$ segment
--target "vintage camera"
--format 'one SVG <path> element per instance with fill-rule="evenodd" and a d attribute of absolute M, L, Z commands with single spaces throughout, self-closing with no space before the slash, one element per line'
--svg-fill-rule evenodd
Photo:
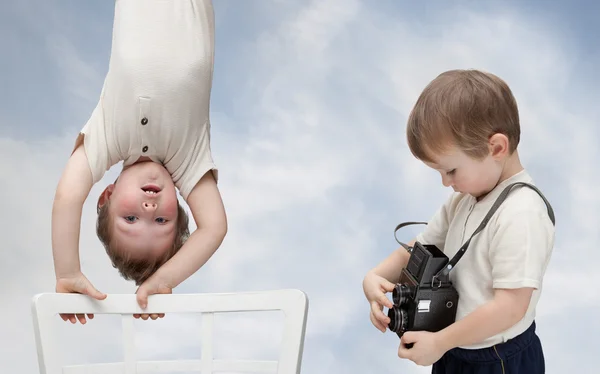
<path fill-rule="evenodd" d="M 449 262 L 448 257 L 438 248 L 434 245 L 424 245 L 415 241 L 407 266 L 402 269 L 400 279 L 393 291 L 393 307 L 388 310 L 388 316 L 391 320 L 388 327 L 400 337 L 407 331 L 425 331 L 436 332 L 454 323 L 456 315 L 458 299 L 458 293 L 449 279 L 449 272 L 442 272 Z"/>

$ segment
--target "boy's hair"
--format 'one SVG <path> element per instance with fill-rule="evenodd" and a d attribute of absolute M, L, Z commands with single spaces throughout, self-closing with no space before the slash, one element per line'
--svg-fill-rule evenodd
<path fill-rule="evenodd" d="M 446 151 L 449 146 L 455 145 L 473 159 L 481 159 L 489 154 L 488 139 L 497 132 L 506 135 L 509 141 L 509 150 L 511 154 L 515 151 L 520 140 L 520 124 L 517 104 L 509 87 L 502 79 L 493 74 L 476 70 L 450 70 L 441 74 L 428 84 L 419 97 L 409 116 L 407 126 L 407 139 L 410 150 L 415 157 L 424 161 L 433 162 L 432 155 Z"/>
<path fill-rule="evenodd" d="M 104 246 L 107 253 L 113 265 L 126 280 L 133 280 L 138 287 L 172 257 L 177 253 L 189 236 L 189 218 L 182 206 L 178 203 L 178 214 L 176 224 L 175 240 L 171 248 L 165 252 L 165 254 L 156 258 L 133 258 L 128 255 L 129 252 L 121 249 L 112 240 L 112 221 L 108 213 L 109 209 L 110 199 L 102 207 L 98 208 L 98 213 L 96 229 L 97 235 Z"/>

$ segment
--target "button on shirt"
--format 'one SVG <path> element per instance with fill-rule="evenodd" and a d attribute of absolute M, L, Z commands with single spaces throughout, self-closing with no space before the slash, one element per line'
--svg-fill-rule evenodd
<path fill-rule="evenodd" d="M 211 0 L 165 1 L 155 0 L 116 1 L 111 54 L 108 72 L 103 84 L 99 101 L 90 118 L 81 131 L 85 135 L 84 144 L 94 182 L 98 182 L 113 165 L 121 161 L 127 166 L 144 156 L 164 165 L 185 200 L 206 171 L 212 170 L 216 180 L 218 172 L 211 156 L 210 139 L 209 102 L 212 83 L 214 47 L 214 15 Z"/>

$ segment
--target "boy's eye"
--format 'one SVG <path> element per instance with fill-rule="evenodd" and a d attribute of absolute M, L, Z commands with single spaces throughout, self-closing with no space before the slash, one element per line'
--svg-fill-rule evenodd
<path fill-rule="evenodd" d="M 133 222 L 138 218 L 134 216 L 127 216 L 125 217 L 124 217 L 126 221 L 131 222 Z"/>
<path fill-rule="evenodd" d="M 453 169 L 449 171 L 445 174 L 449 175 L 453 175 L 455 173 L 456 169 Z"/>
<path fill-rule="evenodd" d="M 167 221 L 167 220 L 161 217 L 159 217 L 155 219 L 155 221 L 162 224 L 162 223 L 166 223 Z"/>

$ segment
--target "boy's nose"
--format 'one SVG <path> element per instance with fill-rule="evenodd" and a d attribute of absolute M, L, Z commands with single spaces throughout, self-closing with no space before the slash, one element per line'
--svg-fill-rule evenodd
<path fill-rule="evenodd" d="M 146 210 L 155 210 L 157 206 L 156 207 L 156 203 L 144 202 L 143 203 L 143 208 Z"/>
<path fill-rule="evenodd" d="M 451 179 L 443 175 L 442 176 L 442 184 L 446 187 L 452 186 L 451 185 L 450 180 Z"/>

